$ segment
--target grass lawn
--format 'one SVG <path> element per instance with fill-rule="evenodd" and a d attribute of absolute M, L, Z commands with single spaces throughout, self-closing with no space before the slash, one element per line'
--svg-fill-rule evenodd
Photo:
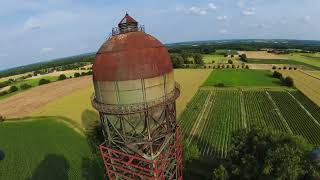
<path fill-rule="evenodd" d="M 228 69 L 224 69 L 222 70 L 216 70 L 212 71 L 212 72 L 208 78 L 204 83 L 203 86 L 213 86 L 222 83 L 226 86 L 230 87 L 235 86 L 266 86 L 264 87 L 273 86 L 279 86 L 280 84 L 280 80 L 276 79 L 271 76 L 272 75 L 270 71 L 262 70 L 250 70 L 244 69 L 238 70 Z"/>
<path fill-rule="evenodd" d="M 24 179 L 39 180 L 44 179 L 48 180 L 87 179 L 103 179 L 103 169 L 99 164 L 97 160 L 92 153 L 91 149 L 86 140 L 85 136 L 77 132 L 69 125 L 61 120 L 53 118 L 36 118 L 26 120 L 0 123 L 0 149 L 4 151 L 6 155 L 5 159 L 0 162 L 0 179 Z"/>
<path fill-rule="evenodd" d="M 289 59 L 296 60 L 294 61 L 300 62 L 314 66 L 319 67 L 320 67 L 320 56 L 317 52 L 317 54 L 303 53 L 293 53 L 286 55 L 281 55 L 287 57 Z"/>

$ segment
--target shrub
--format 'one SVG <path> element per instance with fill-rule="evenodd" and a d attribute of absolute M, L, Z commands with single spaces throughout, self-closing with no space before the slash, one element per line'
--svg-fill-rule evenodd
<path fill-rule="evenodd" d="M 229 64 L 233 64 L 233 61 L 232 60 L 228 60 L 228 62 Z"/>
<path fill-rule="evenodd" d="M 26 83 L 25 83 L 21 85 L 20 84 L 20 89 L 24 90 L 27 89 L 31 88 L 32 86 Z"/>
<path fill-rule="evenodd" d="M 280 79 L 282 78 L 282 74 L 280 72 L 276 71 L 274 71 L 272 76 L 275 78 Z"/>
<path fill-rule="evenodd" d="M 215 63 L 215 61 L 213 60 L 210 62 Z"/>
<path fill-rule="evenodd" d="M 18 91 L 18 88 L 15 86 L 11 86 L 9 90 L 10 94 L 11 93 Z"/>
<path fill-rule="evenodd" d="M 81 76 L 80 73 L 76 72 L 74 75 L 75 78 L 76 76 L 76 78 Z"/>
<path fill-rule="evenodd" d="M 273 66 L 272 69 L 275 70 L 276 68 L 276 66 Z"/>
<path fill-rule="evenodd" d="M 186 64 L 185 67 L 188 68 L 191 66 L 188 64 Z"/>
<path fill-rule="evenodd" d="M 38 83 L 39 87 L 40 85 L 49 84 L 50 82 L 50 80 L 44 79 L 40 79 Z"/>
<path fill-rule="evenodd" d="M 65 74 L 61 74 L 58 78 L 58 80 L 63 80 L 67 79 L 66 75 Z"/>
<path fill-rule="evenodd" d="M 290 77 L 285 77 L 287 78 L 283 79 L 283 83 L 284 85 L 289 87 L 293 87 L 294 85 L 293 79 Z"/>
<path fill-rule="evenodd" d="M 86 72 L 81 72 L 81 76 L 83 76 L 87 75 Z"/>
<path fill-rule="evenodd" d="M 0 94 L 0 96 L 4 96 L 5 95 L 9 93 L 6 91 L 1 91 Z"/>
<path fill-rule="evenodd" d="M 0 116 L 0 122 L 3 122 L 5 119 L 5 117 L 1 115 Z"/>
<path fill-rule="evenodd" d="M 224 83 L 218 83 L 213 86 L 217 87 L 225 87 Z"/>

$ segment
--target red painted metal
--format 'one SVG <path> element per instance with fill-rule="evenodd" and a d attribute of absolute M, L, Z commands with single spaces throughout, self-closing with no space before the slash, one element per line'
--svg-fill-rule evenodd
<path fill-rule="evenodd" d="M 93 67 L 93 81 L 115 81 L 132 80 L 139 79 L 150 78 L 162 75 L 172 71 L 172 65 L 169 53 L 162 43 L 155 38 L 143 32 L 131 32 L 127 33 L 114 36 L 104 43 L 96 55 Z"/>
<path fill-rule="evenodd" d="M 121 177 L 124 179 L 133 180 L 139 179 L 154 180 L 160 180 L 173 179 L 182 180 L 182 151 L 180 131 L 178 127 L 175 134 L 175 140 L 169 144 L 169 151 L 161 153 L 157 158 L 153 160 L 149 160 L 145 159 L 137 154 L 132 154 L 124 153 L 118 150 L 107 147 L 105 143 L 100 145 L 100 151 L 102 155 L 106 169 L 107 169 L 108 175 L 111 180 Z M 169 174 L 167 169 L 172 163 L 176 163 L 175 169 L 172 169 Z"/>
<path fill-rule="evenodd" d="M 127 13 L 126 13 L 125 17 L 120 21 L 118 25 L 124 24 L 137 23 L 139 23 L 134 19 Z"/>

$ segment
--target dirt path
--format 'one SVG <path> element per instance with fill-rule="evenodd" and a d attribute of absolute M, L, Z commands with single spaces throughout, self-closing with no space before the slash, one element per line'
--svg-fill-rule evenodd
<path fill-rule="evenodd" d="M 0 114 L 8 118 L 16 118 L 25 116 L 50 102 L 51 102 L 59 98 L 70 94 L 76 91 L 87 87 L 91 85 L 92 81 L 91 76 L 85 76 L 85 77 L 70 79 L 56 82 L 45 85 L 39 86 L 23 92 L 19 93 L 16 95 L 12 96 L 0 101 Z"/>

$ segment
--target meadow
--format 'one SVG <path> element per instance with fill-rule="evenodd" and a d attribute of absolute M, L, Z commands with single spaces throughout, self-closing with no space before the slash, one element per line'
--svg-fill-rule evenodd
<path fill-rule="evenodd" d="M 84 135 L 74 130 L 74 128 L 63 120 L 56 118 L 30 118 L 17 121 L 11 121 L 0 123 L 0 148 L 5 152 L 6 156 L 4 160 L 0 162 L 0 179 L 6 180 L 13 179 L 17 180 L 21 179 L 36 180 L 58 180 L 97 179 L 103 179 L 104 169 L 100 166 L 96 157 L 92 154 L 92 150 L 87 141 Z"/>
<path fill-rule="evenodd" d="M 202 157 L 209 158 L 222 158 L 226 157 L 230 144 L 231 135 L 234 130 L 241 128 L 249 128 L 255 126 L 260 126 L 270 128 L 275 130 L 302 136 L 315 145 L 320 145 L 320 108 L 300 92 L 295 90 L 283 90 L 268 88 L 254 89 L 216 88 L 206 89 L 199 90 L 180 117 L 179 122 L 182 128 L 182 134 L 189 144 L 197 144 Z"/>
<path fill-rule="evenodd" d="M 280 82 L 280 80 L 273 78 L 271 72 L 266 70 L 251 70 L 243 69 L 239 70 L 229 69 L 222 69 L 218 70 L 213 70 L 208 79 L 204 82 L 203 86 L 216 86 L 221 83 L 225 86 L 229 87 L 238 86 L 279 86 Z"/>

